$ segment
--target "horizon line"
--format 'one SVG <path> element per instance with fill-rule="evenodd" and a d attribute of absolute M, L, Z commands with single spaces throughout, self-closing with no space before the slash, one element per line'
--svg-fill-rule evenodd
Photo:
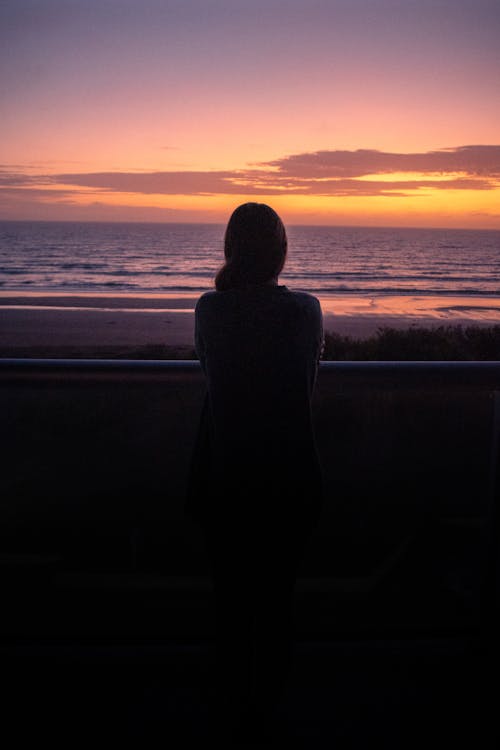
<path fill-rule="evenodd" d="M 166 225 L 191 225 L 226 226 L 228 221 L 181 221 L 145 220 L 87 219 L 75 219 L 5 218 L 0 217 L 0 223 L 56 223 L 79 224 L 97 224 Z M 301 227 L 343 229 L 401 229 L 455 231 L 471 231 L 500 232 L 500 227 L 483 227 L 423 225 L 391 224 L 384 225 L 372 224 L 328 224 L 283 222 L 286 228 L 291 227 Z"/>

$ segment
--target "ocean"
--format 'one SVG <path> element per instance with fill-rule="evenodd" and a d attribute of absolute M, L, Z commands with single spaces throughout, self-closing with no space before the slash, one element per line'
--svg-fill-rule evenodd
<path fill-rule="evenodd" d="M 223 224 L 102 223 L 2 221 L 0 225 L 0 291 L 66 293 L 126 293 L 132 295 L 171 293 L 200 293 L 213 287 L 213 278 L 223 259 Z M 287 230 L 289 242 L 288 259 L 279 281 L 294 289 L 300 289 L 323 296 L 331 294 L 368 295 L 465 295 L 500 296 L 500 231 L 444 229 L 289 226 Z"/>

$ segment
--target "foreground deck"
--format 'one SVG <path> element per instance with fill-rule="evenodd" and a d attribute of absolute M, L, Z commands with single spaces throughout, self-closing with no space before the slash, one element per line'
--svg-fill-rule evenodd
<path fill-rule="evenodd" d="M 6 708 L 18 732 L 72 739 L 78 733 L 152 741 L 201 743 L 207 732 L 214 626 L 210 588 L 200 535 L 184 518 L 182 503 L 187 469 L 203 392 L 201 373 L 196 362 L 133 362 L 0 360 L 0 399 L 3 454 L 0 564 L 2 583 L 1 655 L 9 688 Z M 496 612 L 498 597 L 498 498 L 500 411 L 500 363 L 322 363 L 314 411 L 327 491 L 323 517 L 307 550 L 296 593 L 296 667 L 281 714 L 282 728 L 306 747 L 363 747 L 375 741 L 385 748 L 452 745 L 487 747 L 492 736 L 491 675 L 495 676 Z"/>

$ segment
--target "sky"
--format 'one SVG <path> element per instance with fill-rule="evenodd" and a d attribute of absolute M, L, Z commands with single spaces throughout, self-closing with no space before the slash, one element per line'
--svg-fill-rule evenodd
<path fill-rule="evenodd" d="M 492 0 L 173 0 L 0 0 L 0 219 L 224 222 L 236 206 L 250 199 L 271 204 L 289 224 L 500 228 L 500 1 Z"/>

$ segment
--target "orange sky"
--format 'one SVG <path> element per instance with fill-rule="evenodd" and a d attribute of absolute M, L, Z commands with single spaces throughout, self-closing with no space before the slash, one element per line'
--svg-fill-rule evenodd
<path fill-rule="evenodd" d="M 236 204 L 252 199 L 272 204 L 288 223 L 471 227 L 500 228 L 500 5 L 490 0 L 426 2 L 354 0 L 261 2 L 177 0 L 112 1 L 40 0 L 6 0 L 0 7 L 0 53 L 2 117 L 0 125 L 0 218 L 174 221 L 224 221 Z"/>

